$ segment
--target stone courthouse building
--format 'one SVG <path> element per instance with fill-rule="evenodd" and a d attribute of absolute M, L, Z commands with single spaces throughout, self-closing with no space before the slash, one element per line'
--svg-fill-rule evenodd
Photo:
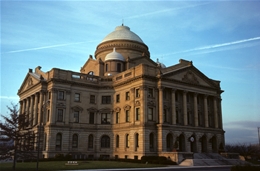
<path fill-rule="evenodd" d="M 42 71 L 40 66 L 29 70 L 18 92 L 20 99 L 20 113 L 28 116 L 31 121 L 30 127 L 32 132 L 37 135 L 40 130 L 40 145 L 41 155 L 45 158 L 51 158 L 58 154 L 71 154 L 76 157 L 93 158 L 120 158 L 139 159 L 143 156 L 150 156 L 187 153 L 219 152 L 225 144 L 221 108 L 221 94 L 220 81 L 209 78 L 195 67 L 192 62 L 180 59 L 179 63 L 167 67 L 158 61 L 152 61 L 148 47 L 137 34 L 131 31 L 129 27 L 123 25 L 117 27 L 103 39 L 96 49 L 94 57 L 90 55 L 85 64 L 81 67 L 80 72 L 71 71 L 58 68 L 54 68 L 46 72 Z"/>

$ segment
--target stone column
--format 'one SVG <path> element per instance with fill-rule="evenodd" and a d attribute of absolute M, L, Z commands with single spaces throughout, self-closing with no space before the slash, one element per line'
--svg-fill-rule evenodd
<path fill-rule="evenodd" d="M 220 97 L 218 101 L 219 109 L 218 107 L 219 121 L 219 128 L 223 129 L 221 128 L 223 128 L 222 117 L 222 110 L 221 103 L 222 99 Z"/>
<path fill-rule="evenodd" d="M 187 114 L 187 96 L 186 98 L 187 92 L 185 91 L 183 91 L 183 110 L 184 122 L 184 126 L 187 125 L 188 125 Z"/>
<path fill-rule="evenodd" d="M 197 93 L 194 93 L 194 113 L 195 127 L 199 126 L 198 125 L 198 110 L 197 97 Z"/>
<path fill-rule="evenodd" d="M 218 128 L 218 113 L 217 104 L 217 100 L 215 96 L 213 100 L 214 110 L 214 120 L 215 128 Z"/>
<path fill-rule="evenodd" d="M 161 85 L 159 88 L 159 124 L 162 124 L 163 122 L 163 89 L 164 89 Z"/>
<path fill-rule="evenodd" d="M 69 124 L 70 116 L 70 105 L 71 95 L 71 91 L 66 91 L 66 104 L 65 119 L 65 124 Z M 94 119 L 95 121 L 96 123 L 96 119 Z"/>
<path fill-rule="evenodd" d="M 142 99 L 143 103 L 143 108 L 141 108 L 140 115 L 140 120 L 142 124 L 143 122 L 143 124 L 147 122 L 148 119 L 147 116 L 148 118 L 147 113 L 147 98 L 148 94 L 147 91 L 147 87 L 145 86 L 142 88 L 143 92 L 143 101 Z"/>
<path fill-rule="evenodd" d="M 34 123 L 32 124 L 37 124 L 38 118 L 38 93 L 35 94 L 34 107 L 34 111 L 33 109 L 34 113 L 34 122 L 33 120 Z"/>
<path fill-rule="evenodd" d="M 20 114 L 24 113 L 23 112 L 23 105 L 24 105 L 22 100 L 18 102 L 20 103 L 19 115 Z"/>
<path fill-rule="evenodd" d="M 43 109 L 43 93 L 45 92 L 41 91 L 40 90 L 39 97 L 39 110 L 38 123 L 42 124 L 40 123 L 43 122 L 42 117 L 43 113 L 42 115 Z"/>
<path fill-rule="evenodd" d="M 204 96 L 204 113 L 205 123 L 205 127 L 208 127 L 209 126 L 208 119 L 208 108 L 207 97 L 209 96 L 205 95 Z"/>
<path fill-rule="evenodd" d="M 34 104 L 33 106 L 34 102 L 34 95 L 30 97 L 30 101 L 29 114 L 29 122 L 32 127 L 33 123 L 34 117 L 33 113 L 34 112 L 33 109 Z"/>
<path fill-rule="evenodd" d="M 172 124 L 176 125 L 176 112 L 175 97 L 175 91 L 177 90 L 173 89 L 172 90 L 172 102 L 171 107 L 172 105 Z"/>
<path fill-rule="evenodd" d="M 50 100 L 50 122 L 51 124 L 56 122 L 55 118 L 56 120 L 56 112 L 57 114 L 56 107 L 56 102 L 57 96 L 56 98 L 57 92 L 57 90 L 56 89 L 52 89 L 51 91 L 52 95 L 51 97 L 52 97 Z"/>

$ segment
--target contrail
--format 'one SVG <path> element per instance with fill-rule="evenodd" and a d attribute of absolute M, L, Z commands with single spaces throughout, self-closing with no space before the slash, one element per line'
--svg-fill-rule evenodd
<path fill-rule="evenodd" d="M 61 44 L 46 46 L 39 47 L 26 49 L 18 50 L 11 51 L 0 53 L 3 54 L 16 53 L 28 51 L 33 51 L 37 50 L 46 49 L 58 47 L 73 45 L 86 43 L 89 42 L 95 42 L 93 41 L 86 41 L 82 42 L 78 42 L 72 43 Z"/>
<path fill-rule="evenodd" d="M 205 5 L 213 3 L 214 2 L 206 2 L 208 3 L 204 3 L 196 5 L 192 5 L 176 8 L 172 8 L 161 10 L 151 12 L 138 15 L 131 16 L 124 18 L 126 19 L 130 19 L 143 17 L 147 16 L 156 15 L 158 14 L 167 12 L 172 11 L 183 9 L 188 8 L 193 8 L 199 6 Z"/>
<path fill-rule="evenodd" d="M 165 54 L 163 56 L 173 55 L 175 54 L 179 54 L 193 52 L 206 50 L 216 50 L 218 48 L 228 47 L 229 46 L 236 45 L 249 42 L 253 41 L 260 40 L 260 37 L 254 37 L 256 38 L 252 38 L 240 40 L 226 43 L 219 44 L 206 46 L 192 49 L 176 52 Z M 211 51 L 213 52 L 215 51 Z"/>

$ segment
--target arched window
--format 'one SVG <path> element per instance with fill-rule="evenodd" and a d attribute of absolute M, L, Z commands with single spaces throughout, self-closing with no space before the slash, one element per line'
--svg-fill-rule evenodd
<path fill-rule="evenodd" d="M 129 148 L 129 143 L 130 145 L 129 140 L 129 134 L 127 134 L 126 137 L 126 148 Z"/>
<path fill-rule="evenodd" d="M 56 144 L 55 148 L 58 152 L 59 151 L 61 150 L 62 142 L 62 134 L 61 133 L 57 133 L 56 138 L 56 142 L 55 146 Z"/>
<path fill-rule="evenodd" d="M 88 148 L 93 148 L 93 135 L 91 133 L 88 138 Z"/>
<path fill-rule="evenodd" d="M 154 134 L 152 133 L 150 133 L 149 138 L 149 142 L 150 150 L 153 150 L 154 148 Z"/>
<path fill-rule="evenodd" d="M 78 148 L 78 135 L 77 134 L 73 134 L 72 141 L 72 148 Z"/>
<path fill-rule="evenodd" d="M 101 142 L 101 148 L 110 148 L 110 140 L 109 136 L 105 135 L 103 137 L 102 135 Z"/>
<path fill-rule="evenodd" d="M 116 138 L 116 148 L 119 148 L 119 135 L 117 135 Z"/>

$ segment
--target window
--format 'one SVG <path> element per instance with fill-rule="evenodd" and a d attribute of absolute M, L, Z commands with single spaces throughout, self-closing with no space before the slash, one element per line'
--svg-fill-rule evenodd
<path fill-rule="evenodd" d="M 58 100 L 64 100 L 64 91 L 58 91 Z"/>
<path fill-rule="evenodd" d="M 151 151 L 154 147 L 154 134 L 152 133 L 150 133 L 149 138 L 149 143 L 150 149 Z"/>
<path fill-rule="evenodd" d="M 130 143 L 129 142 L 129 134 L 127 134 L 126 137 L 126 148 L 129 148 Z"/>
<path fill-rule="evenodd" d="M 129 110 L 126 110 L 126 122 L 130 122 L 130 114 Z"/>
<path fill-rule="evenodd" d="M 121 63 L 117 63 L 117 72 L 121 72 Z"/>
<path fill-rule="evenodd" d="M 56 146 L 55 147 L 57 151 L 61 151 L 62 139 L 62 134 L 60 133 L 59 132 L 56 136 L 56 145 L 55 143 Z"/>
<path fill-rule="evenodd" d="M 116 148 L 119 148 L 119 135 L 117 135 L 116 138 Z"/>
<path fill-rule="evenodd" d="M 93 148 L 93 135 L 91 133 L 88 138 L 88 148 Z"/>
<path fill-rule="evenodd" d="M 175 95 L 175 101 L 178 102 L 179 98 L 179 94 L 177 92 Z"/>
<path fill-rule="evenodd" d="M 167 122 L 167 109 L 163 109 L 163 114 L 164 122 Z"/>
<path fill-rule="evenodd" d="M 136 89 L 136 97 L 140 97 L 140 90 L 138 89 Z"/>
<path fill-rule="evenodd" d="M 79 111 L 74 111 L 74 122 L 77 123 L 79 122 Z"/>
<path fill-rule="evenodd" d="M 107 73 L 108 69 L 108 64 L 106 64 L 105 66 L 105 70 Z"/>
<path fill-rule="evenodd" d="M 153 121 L 153 108 L 150 108 L 149 106 L 148 111 L 148 119 L 149 121 Z"/>
<path fill-rule="evenodd" d="M 89 122 L 90 124 L 94 124 L 94 115 L 95 117 L 94 112 L 90 112 L 89 115 Z"/>
<path fill-rule="evenodd" d="M 50 110 L 48 108 L 47 113 L 47 122 L 49 122 L 50 114 Z"/>
<path fill-rule="evenodd" d="M 126 100 L 130 100 L 130 92 L 128 92 L 130 91 L 126 92 Z"/>
<path fill-rule="evenodd" d="M 90 95 L 90 102 L 91 104 L 95 104 L 95 95 Z"/>
<path fill-rule="evenodd" d="M 173 138 L 171 134 L 168 134 L 166 138 L 166 142 L 167 150 L 170 151 L 171 151 L 171 149 L 173 145 Z"/>
<path fill-rule="evenodd" d="M 116 102 L 119 103 L 120 101 L 120 94 L 117 94 L 116 97 Z"/>
<path fill-rule="evenodd" d="M 136 121 L 139 121 L 140 119 L 140 108 L 136 108 Z"/>
<path fill-rule="evenodd" d="M 110 124 L 111 119 L 110 118 L 110 113 L 101 113 L 101 124 Z"/>
<path fill-rule="evenodd" d="M 137 132 L 135 135 L 135 147 L 138 148 L 139 146 L 139 134 Z"/>
<path fill-rule="evenodd" d="M 119 112 L 116 112 L 116 124 L 120 123 L 119 122 Z"/>
<path fill-rule="evenodd" d="M 72 141 L 72 148 L 78 148 L 78 135 L 77 134 L 73 134 Z"/>
<path fill-rule="evenodd" d="M 105 136 L 102 136 L 101 141 L 101 148 L 110 148 L 110 139 L 107 135 L 103 135 Z"/>
<path fill-rule="evenodd" d="M 49 101 L 51 98 L 51 90 L 50 92 L 49 90 L 48 95 Z"/>
<path fill-rule="evenodd" d="M 111 96 L 102 96 L 102 104 L 110 104 L 111 102 Z"/>
<path fill-rule="evenodd" d="M 153 89 L 152 88 L 148 88 L 148 97 L 153 97 Z"/>
<path fill-rule="evenodd" d="M 80 94 L 79 93 L 75 93 L 75 98 L 73 99 L 77 102 L 81 101 L 80 100 Z"/>
<path fill-rule="evenodd" d="M 57 120 L 58 122 L 62 122 L 63 120 L 63 109 L 58 109 L 58 115 Z"/>

